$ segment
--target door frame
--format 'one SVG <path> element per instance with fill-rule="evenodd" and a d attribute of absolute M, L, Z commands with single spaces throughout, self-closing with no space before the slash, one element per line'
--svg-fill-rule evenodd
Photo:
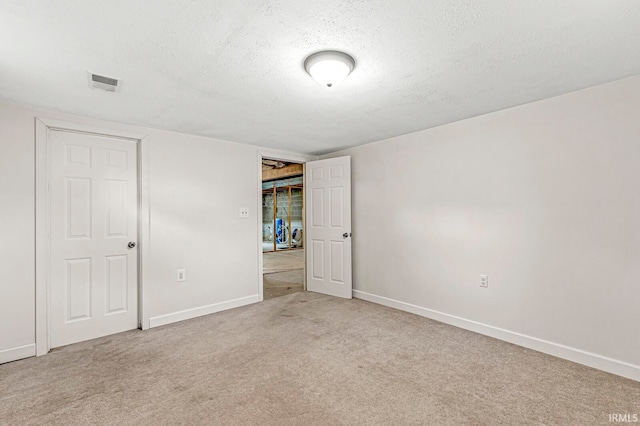
<path fill-rule="evenodd" d="M 298 163 L 303 165 L 303 195 L 306 182 L 306 162 L 317 159 L 315 156 L 300 154 L 277 152 L 279 151 L 258 150 L 257 155 L 257 175 L 258 179 L 257 192 L 257 206 L 256 210 L 258 237 L 258 243 L 257 247 L 258 251 L 258 284 L 259 300 L 261 303 L 264 299 L 263 291 L 264 289 L 263 270 L 263 234 L 262 223 L 263 219 L 262 208 L 262 159 L 265 158 L 289 162 Z M 307 234 L 304 230 L 306 226 L 304 222 L 306 220 L 304 210 L 303 212 L 303 247 L 306 249 L 307 245 Z M 303 286 L 306 291 L 306 257 L 305 255 L 304 276 Z"/>
<path fill-rule="evenodd" d="M 138 307 L 138 328 L 149 329 L 144 308 L 144 278 L 148 275 L 147 262 L 149 252 L 149 136 L 135 131 L 107 128 L 39 117 L 35 117 L 35 124 L 35 315 L 35 332 L 36 356 L 46 355 L 50 349 L 50 243 L 50 199 L 48 190 L 50 179 L 50 144 L 48 136 L 50 130 L 54 130 L 126 139 L 136 143 L 137 147 L 138 221 Z"/>

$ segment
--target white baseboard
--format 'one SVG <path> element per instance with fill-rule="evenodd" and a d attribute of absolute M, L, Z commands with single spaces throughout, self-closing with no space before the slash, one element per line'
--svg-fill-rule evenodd
<path fill-rule="evenodd" d="M 17 360 L 34 356 L 36 355 L 36 347 L 35 343 L 31 344 L 3 350 L 0 350 L 0 364 Z"/>
<path fill-rule="evenodd" d="M 634 380 L 640 381 L 640 366 L 559 344 L 492 326 L 441 312 L 353 289 L 353 297 L 422 316 L 444 323 L 485 335 L 514 344 L 604 371 Z"/>
<path fill-rule="evenodd" d="M 258 294 L 241 298 L 190 309 L 149 318 L 149 328 L 159 327 L 164 325 L 218 312 L 250 304 L 256 303 L 260 301 Z"/>

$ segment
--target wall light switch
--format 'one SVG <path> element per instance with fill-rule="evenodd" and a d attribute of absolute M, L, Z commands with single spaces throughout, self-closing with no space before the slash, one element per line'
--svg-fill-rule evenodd
<path fill-rule="evenodd" d="M 480 275 L 480 287 L 488 288 L 488 275 Z"/>
<path fill-rule="evenodd" d="M 243 207 L 239 209 L 239 217 L 242 218 L 248 218 L 249 216 L 249 208 Z"/>
<path fill-rule="evenodd" d="M 186 269 L 178 269 L 177 272 L 177 282 L 182 282 L 186 281 Z"/>

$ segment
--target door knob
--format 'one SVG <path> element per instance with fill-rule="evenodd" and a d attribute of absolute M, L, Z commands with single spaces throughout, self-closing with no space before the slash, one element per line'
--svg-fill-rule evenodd
<path fill-rule="evenodd" d="M 131 249 L 133 248 L 137 245 L 136 244 L 135 242 L 129 242 L 127 246 L 129 246 L 127 247 Z"/>
<path fill-rule="evenodd" d="M 351 236 L 351 233 L 345 233 L 347 232 L 343 233 L 343 238 L 345 238 L 345 239 Z"/>

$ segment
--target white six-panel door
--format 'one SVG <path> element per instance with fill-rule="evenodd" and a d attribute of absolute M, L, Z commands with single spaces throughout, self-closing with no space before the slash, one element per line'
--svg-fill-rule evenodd
<path fill-rule="evenodd" d="M 52 348 L 136 328 L 138 324 L 138 303 L 137 247 L 128 247 L 137 242 L 138 198 L 137 167 L 137 144 L 133 141 L 104 136 L 49 130 L 50 164 L 49 189 L 50 212 L 50 343 Z"/>
<path fill-rule="evenodd" d="M 352 298 L 351 235 L 351 189 L 350 156 L 307 162 L 305 190 L 307 240 L 306 252 L 307 264 L 307 290 L 345 298 Z"/>

